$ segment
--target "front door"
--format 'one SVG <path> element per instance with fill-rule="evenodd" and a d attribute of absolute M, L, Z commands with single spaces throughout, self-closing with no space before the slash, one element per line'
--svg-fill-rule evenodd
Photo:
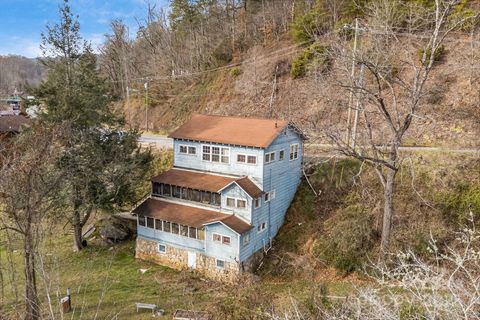
<path fill-rule="evenodd" d="M 188 257 L 187 264 L 189 268 L 195 269 L 196 267 L 196 253 L 194 252 L 187 251 L 188 255 Z"/>

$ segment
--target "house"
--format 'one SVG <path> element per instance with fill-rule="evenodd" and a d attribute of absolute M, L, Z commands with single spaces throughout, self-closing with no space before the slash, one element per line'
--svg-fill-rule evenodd
<path fill-rule="evenodd" d="M 4 115 L 0 117 L 0 138 L 7 138 L 15 135 L 19 133 L 26 127 L 31 126 L 31 120 L 23 115 Z"/>
<path fill-rule="evenodd" d="M 137 216 L 138 232 L 136 247 L 136 257 L 176 268 L 191 268 L 211 277 L 220 279 L 235 278 L 239 273 L 251 271 L 257 262 L 270 247 L 273 239 L 284 222 L 285 214 L 293 198 L 301 178 L 303 143 L 306 137 L 292 122 L 278 120 L 215 116 L 195 114 L 192 118 L 170 135 L 174 142 L 174 167 L 153 178 L 151 196 L 132 211 Z"/>

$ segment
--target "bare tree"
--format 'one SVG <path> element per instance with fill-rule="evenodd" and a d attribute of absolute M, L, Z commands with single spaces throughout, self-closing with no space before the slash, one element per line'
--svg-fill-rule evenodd
<path fill-rule="evenodd" d="M 35 127 L 17 137 L 10 148 L 3 149 L 0 154 L 0 223 L 0 230 L 12 232 L 18 236 L 22 243 L 22 249 L 24 264 L 25 286 L 25 302 L 26 308 L 25 319 L 32 320 L 40 318 L 40 314 L 36 275 L 36 254 L 37 246 L 41 238 L 40 233 L 47 217 L 57 208 L 55 199 L 57 186 L 60 182 L 60 178 L 54 169 L 55 149 L 53 143 L 54 131 L 48 131 L 39 127 Z"/>
<path fill-rule="evenodd" d="M 378 18 L 369 20 L 369 26 L 356 31 L 362 33 L 362 49 L 348 57 L 339 49 L 339 60 L 344 59 L 345 65 L 353 57 L 356 65 L 360 65 L 365 73 L 360 79 L 352 78 L 350 71 L 345 68 L 345 72 L 339 83 L 341 87 L 352 93 L 357 100 L 355 114 L 358 121 L 358 133 L 354 123 L 353 135 L 346 137 L 338 132 L 329 131 L 327 134 L 343 154 L 356 158 L 371 165 L 377 173 L 384 190 L 383 195 L 384 201 L 381 249 L 383 254 L 388 248 L 394 211 L 395 179 L 402 164 L 399 148 L 402 144 L 406 134 L 416 119 L 421 117 L 425 110 L 425 97 L 428 92 L 427 85 L 432 73 L 436 67 L 447 35 L 464 21 L 452 21 L 452 13 L 458 3 L 456 0 L 436 0 L 433 8 L 403 2 L 377 1 L 374 7 L 367 8 L 367 14 Z M 394 23 L 399 21 L 398 12 L 417 12 L 417 18 L 407 21 L 413 25 L 410 32 L 404 28 L 397 27 Z M 417 5 L 414 11 L 403 6 Z"/>

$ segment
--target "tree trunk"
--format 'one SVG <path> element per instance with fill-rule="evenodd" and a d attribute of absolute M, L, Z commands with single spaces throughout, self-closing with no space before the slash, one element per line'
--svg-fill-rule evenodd
<path fill-rule="evenodd" d="M 25 284 L 25 289 L 26 309 L 25 320 L 36 320 L 40 318 L 39 311 L 39 305 L 37 292 L 36 281 L 34 257 L 34 249 L 32 233 L 31 227 L 27 226 L 26 231 L 24 242 L 24 262 Z"/>
<path fill-rule="evenodd" d="M 385 181 L 384 194 L 384 203 L 383 224 L 381 238 L 381 254 L 384 255 L 388 249 L 389 244 L 392 221 L 394 214 L 394 208 L 393 204 L 395 188 L 395 178 L 397 170 L 389 168 L 388 169 Z"/>
<path fill-rule="evenodd" d="M 74 209 L 73 229 L 74 231 L 74 249 L 75 251 L 79 251 L 83 249 L 84 248 L 83 243 L 82 231 L 83 227 L 80 212 L 77 206 Z"/>

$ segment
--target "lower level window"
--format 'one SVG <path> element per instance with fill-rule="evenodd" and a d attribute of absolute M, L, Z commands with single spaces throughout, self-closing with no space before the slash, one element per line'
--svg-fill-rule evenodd
<path fill-rule="evenodd" d="M 217 259 L 216 262 L 216 266 L 219 268 L 223 269 L 225 266 L 225 262 L 226 261 L 222 260 Z"/>
<path fill-rule="evenodd" d="M 162 244 L 159 244 L 158 247 L 158 251 L 161 253 L 166 253 L 166 246 Z"/>

